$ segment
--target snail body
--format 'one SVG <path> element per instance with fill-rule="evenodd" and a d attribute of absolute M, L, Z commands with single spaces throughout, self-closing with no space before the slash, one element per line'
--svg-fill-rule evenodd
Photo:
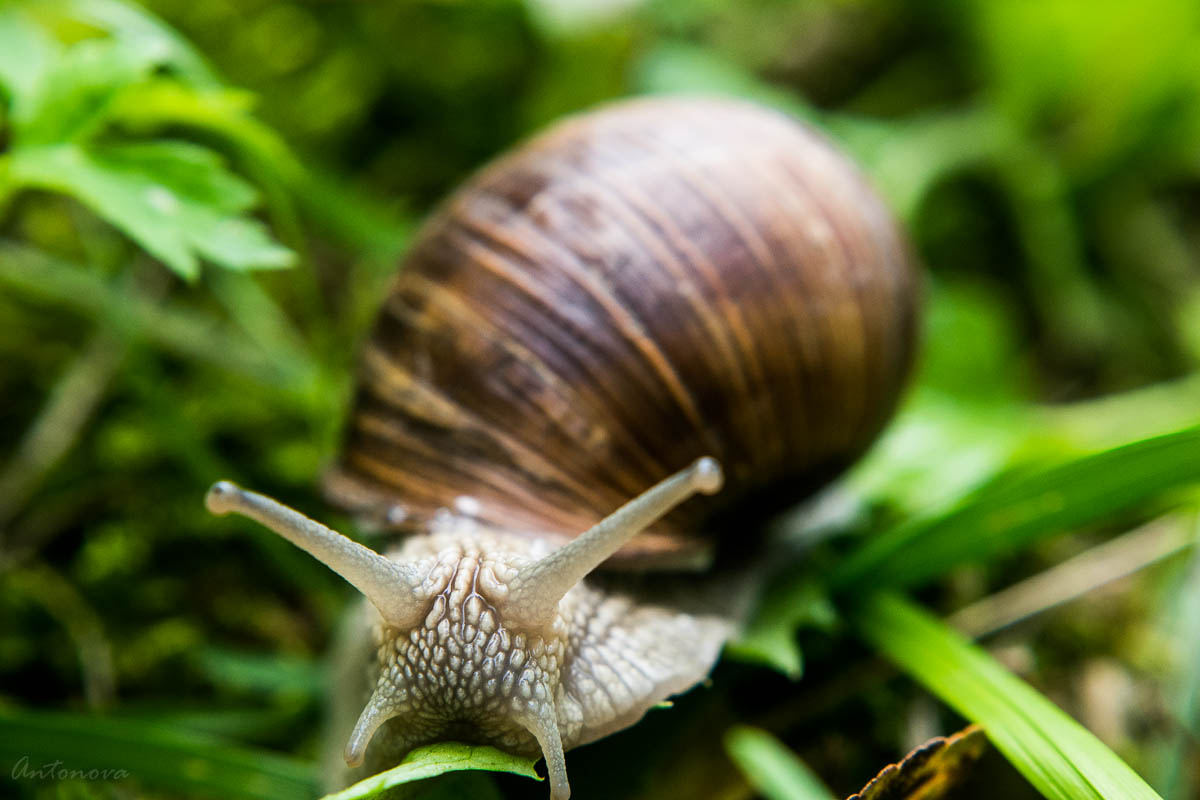
<path fill-rule="evenodd" d="M 916 314 L 915 279 L 905 244 L 892 218 L 854 167 L 822 138 L 784 115 L 739 101 L 677 98 L 631 101 L 568 119 L 478 173 L 427 222 L 393 284 L 362 357 L 363 372 L 342 456 L 326 481 L 333 500 L 377 523 L 418 532 L 384 557 L 265 498 L 223 483 L 210 490 L 209 509 L 251 515 L 321 559 L 367 596 L 362 626 L 372 634 L 358 673 L 370 676 L 371 696 L 350 734 L 344 757 L 351 766 L 387 767 L 419 744 L 456 738 L 546 758 L 554 800 L 569 797 L 563 751 L 631 724 L 657 703 L 703 679 L 736 623 L 733 609 L 707 611 L 608 585 L 595 571 L 695 568 L 710 559 L 716 545 L 746 540 L 759 519 L 830 481 L 868 446 L 892 412 L 911 364 Z"/>

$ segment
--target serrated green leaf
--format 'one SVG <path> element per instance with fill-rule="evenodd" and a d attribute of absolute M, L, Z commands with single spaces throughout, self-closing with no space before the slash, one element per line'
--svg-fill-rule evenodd
<path fill-rule="evenodd" d="M 161 62 L 171 66 L 176 74 L 195 85 L 216 85 L 218 81 L 211 67 L 195 48 L 170 27 L 135 4 L 112 0 L 60 0 L 62 12 L 77 20 L 97 27 L 110 33 L 116 38 L 151 48 L 160 55 Z"/>
<path fill-rule="evenodd" d="M 320 203 L 323 215 L 328 209 L 328 196 L 318 194 L 319 200 L 310 194 L 306 170 L 295 157 L 281 137 L 249 113 L 257 99 L 250 92 L 220 87 L 189 87 L 171 79 L 155 78 L 128 88 L 115 103 L 110 113 L 113 125 L 130 134 L 155 135 L 165 129 L 194 132 L 211 141 L 219 141 L 224 151 L 229 152 L 241 169 L 251 176 L 265 192 L 274 223 L 299 238 L 294 205 L 297 199 Z"/>
<path fill-rule="evenodd" d="M 147 251 L 184 277 L 193 278 L 199 273 L 198 261 L 167 219 L 179 202 L 162 184 L 150 179 L 132 179 L 110 172 L 77 146 L 66 144 L 39 148 L 23 148 L 12 153 L 9 173 L 12 180 L 21 184 L 70 194 L 132 238 Z"/>
<path fill-rule="evenodd" d="M 137 133 L 149 133 L 167 126 L 192 128 L 223 139 L 262 167 L 267 167 L 282 182 L 291 184 L 302 172 L 302 168 L 281 138 L 268 127 L 249 115 L 255 101 L 254 95 L 246 91 L 221 87 L 192 88 L 170 79 L 156 78 L 130 87 L 116 100 L 112 109 L 113 121 L 124 129 Z"/>
<path fill-rule="evenodd" d="M 735 726 L 724 737 L 725 750 L 750 784 L 769 800 L 833 800 L 834 796 L 815 773 L 784 745 L 764 730 L 747 726 Z"/>
<path fill-rule="evenodd" d="M 1145 781 L 1101 742 L 1042 695 L 1001 666 L 985 652 L 917 606 L 899 596 L 880 591 L 863 598 L 847 616 L 858 633 L 894 663 L 967 718 L 982 725 L 988 737 L 1031 784 L 1050 800 L 1162 800 Z"/>
<path fill-rule="evenodd" d="M 14 147 L 31 147 L 81 140 L 98 130 L 105 123 L 109 106 L 117 95 L 127 86 L 146 77 L 162 59 L 163 51 L 151 42 L 127 42 L 110 39 L 89 39 L 67 48 L 46 70 L 25 102 L 13 109 Z"/>
<path fill-rule="evenodd" d="M 491 747 L 475 746 L 450 742 L 431 745 L 415 749 L 396 767 L 363 780 L 344 790 L 326 796 L 321 800 L 361 800 L 375 796 L 393 787 L 460 770 L 481 770 L 506 772 L 541 780 L 533 768 L 534 760 L 511 755 Z"/>
<path fill-rule="evenodd" d="M 10 175 L 17 183 L 69 193 L 116 226 L 181 275 L 190 279 L 199 274 L 198 254 L 230 269 L 282 268 L 292 264 L 293 253 L 272 241 L 259 223 L 234 216 L 251 202 L 254 192 L 238 178 L 227 172 L 216 157 L 196 146 L 174 141 L 144 144 L 111 146 L 90 151 L 70 144 L 39 148 L 21 148 L 12 154 Z"/>
<path fill-rule="evenodd" d="M 211 215 L 198 208 L 193 212 L 185 214 L 190 233 L 188 238 L 198 253 L 214 263 L 232 270 L 282 269 L 292 266 L 296 255 L 290 250 L 274 242 L 263 224 L 255 220 Z"/>
<path fill-rule="evenodd" d="M 88 141 L 114 123 L 148 119 L 134 116 L 135 100 L 159 99 L 157 125 L 179 124 L 190 110 L 186 124 L 207 123 L 208 128 L 230 138 L 258 170 L 274 171 L 258 177 L 276 199 L 276 211 L 287 204 L 284 187 L 300 172 L 284 145 L 269 130 L 242 113 L 249 105 L 248 95 L 219 90 L 202 59 L 171 30 L 137 8 L 115 0 L 82 3 L 75 0 L 58 0 L 37 8 L 46 17 L 65 16 L 110 30 L 110 37 L 86 39 L 49 57 L 44 51 L 57 47 L 18 4 L 0 12 L 0 78 L 13 83 L 12 150 L 0 166 L 0 198 L 30 186 L 70 194 L 121 230 L 179 274 L 191 280 L 199 274 L 199 257 L 233 270 L 281 268 L 292 264 L 295 254 L 276 243 L 258 221 L 240 217 L 256 202 L 256 191 L 223 167 L 220 157 L 208 149 L 179 142 L 96 146 Z M 164 64 L 173 67 L 176 78 L 151 77 Z M 169 98 L 176 118 L 164 118 L 161 103 Z M 182 75 L 195 84 L 186 87 L 177 79 Z"/>
<path fill-rule="evenodd" d="M 64 769 L 122 771 L 137 786 L 247 800 L 293 800 L 316 794 L 316 771 L 312 765 L 265 751 L 247 748 L 214 737 L 149 722 L 73 714 L 0 710 L 0 767 L 9 775 L 22 762 L 30 769 L 56 762 Z"/>
<path fill-rule="evenodd" d="M 205 147 L 186 142 L 162 140 L 109 146 L 93 149 L 96 159 L 115 172 L 153 177 L 177 195 L 227 214 L 237 214 L 250 210 L 258 200 L 258 195 L 252 186 L 227 170 L 220 155 Z"/>

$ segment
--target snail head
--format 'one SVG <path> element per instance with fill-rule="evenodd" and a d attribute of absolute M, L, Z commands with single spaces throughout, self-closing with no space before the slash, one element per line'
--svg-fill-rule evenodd
<path fill-rule="evenodd" d="M 343 754 L 348 766 L 362 765 L 375 732 L 392 719 L 388 758 L 425 743 L 455 738 L 493 745 L 517 754 L 545 756 L 554 800 L 569 796 L 563 749 L 601 735 L 631 715 L 644 713 L 645 702 L 626 703 L 609 696 L 606 708 L 596 712 L 597 693 L 603 694 L 610 641 L 593 641 L 596 617 L 623 607 L 619 602 L 601 613 L 606 601 L 582 580 L 630 539 L 693 494 L 718 492 L 724 480 L 718 463 L 704 457 L 645 492 L 557 550 L 529 537 L 482 528 L 469 520 L 414 540 L 394 561 L 269 498 L 222 480 L 209 490 L 205 505 L 214 514 L 237 513 L 258 521 L 316 557 L 360 591 L 377 613 L 378 676 L 374 690 L 352 732 Z M 682 681 L 669 674 L 644 693 L 657 699 Z"/>

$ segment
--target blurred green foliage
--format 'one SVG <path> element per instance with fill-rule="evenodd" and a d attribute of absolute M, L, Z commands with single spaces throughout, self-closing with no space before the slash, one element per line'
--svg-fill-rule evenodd
<path fill-rule="evenodd" d="M 148 118 L 158 127 L 173 123 L 195 123 L 199 107 L 216 104 L 218 115 L 236 121 L 241 111 L 235 97 L 221 92 L 196 55 L 152 19 L 125 6 L 102 3 L 8 4 L 0 16 L 0 81 L 8 97 L 8 146 L 0 172 L 0 203 L 18 191 L 34 188 L 61 192 L 71 196 L 120 229 L 152 255 L 186 278 L 198 276 L 198 255 L 230 269 L 287 267 L 294 255 L 271 241 L 258 223 L 243 218 L 258 198 L 250 185 L 227 171 L 216 153 L 197 144 L 171 140 L 131 141 L 112 134 L 124 127 L 144 127 Z M 74 23 L 95 23 L 109 33 L 64 45 L 51 36 L 52 29 Z M 265 139 L 271 134 L 243 119 L 242 123 Z M 159 68 L 172 68 L 172 78 L 155 75 Z"/>
<path fill-rule="evenodd" d="M 807 674 L 797 685 L 746 662 L 723 663 L 711 690 L 693 693 L 624 734 L 570 754 L 575 796 L 749 796 L 716 735 L 738 722 L 768 729 L 803 756 L 830 786 L 845 795 L 902 752 L 921 709 L 910 688 L 881 683 L 841 635 L 840 600 L 817 577 L 898 559 L 934 608 L 966 604 L 1161 512 L 1195 503 L 1191 442 L 1200 411 L 1200 7 L 1186 0 L 1005 0 L 749 0 L 420 0 L 342 3 L 296 0 L 0 0 L 0 495 L 0 708 L 112 713 L 77 733 L 78 753 L 117 733 L 157 744 L 144 759 L 193 758 L 216 783 L 157 780 L 163 796 L 228 794 L 219 777 L 275 749 L 283 795 L 309 780 L 318 749 L 321 659 L 348 593 L 335 577 L 284 542 L 202 513 L 201 493 L 214 478 L 232 477 L 335 524 L 312 487 L 336 447 L 356 350 L 406 242 L 423 217 L 465 174 L 545 122 L 629 93 L 692 91 L 745 95 L 813 121 L 859 159 L 906 223 L 929 274 L 925 355 L 908 404 L 887 437 L 843 486 L 835 519 L 793 530 L 813 568 L 779 576 L 749 636 L 733 651 Z M 1022 675 L 1089 722 L 1084 680 L 1098 653 L 1120 662 L 1131 692 L 1120 737 L 1105 738 L 1169 800 L 1192 796 L 1199 784 L 1196 631 L 1200 571 L 1178 558 L 1148 573 L 1135 591 L 1044 620 L 1006 648 L 1026 654 Z M 961 541 L 962 528 L 1047 496 L 1056 512 L 1019 522 L 1022 548 Z M 74 724 L 20 710 L 0 719 L 0 754 L 39 724 L 52 749 Z M 110 796 L 94 784 L 16 783 L 26 796 Z M 501 777 L 493 796 L 544 795 L 544 787 Z"/>

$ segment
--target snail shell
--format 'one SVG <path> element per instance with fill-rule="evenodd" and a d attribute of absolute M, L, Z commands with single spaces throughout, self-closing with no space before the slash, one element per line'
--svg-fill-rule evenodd
<path fill-rule="evenodd" d="M 570 537 L 633 496 L 703 454 L 715 456 L 726 470 L 726 489 L 714 498 L 692 501 L 622 548 L 608 564 L 641 567 L 692 562 L 709 551 L 714 530 L 734 538 L 754 528 L 753 519 L 796 501 L 834 477 L 863 451 L 889 418 L 909 370 L 915 342 L 916 282 L 907 247 L 892 217 L 856 168 L 821 136 L 786 115 L 729 99 L 657 98 L 620 103 L 563 121 L 483 170 L 453 195 L 425 226 L 391 288 L 362 358 L 362 375 L 342 457 L 325 482 L 331 499 L 370 518 L 420 520 L 467 496 L 479 521 L 500 529 Z M 721 511 L 737 514 L 737 525 L 713 523 Z"/>

